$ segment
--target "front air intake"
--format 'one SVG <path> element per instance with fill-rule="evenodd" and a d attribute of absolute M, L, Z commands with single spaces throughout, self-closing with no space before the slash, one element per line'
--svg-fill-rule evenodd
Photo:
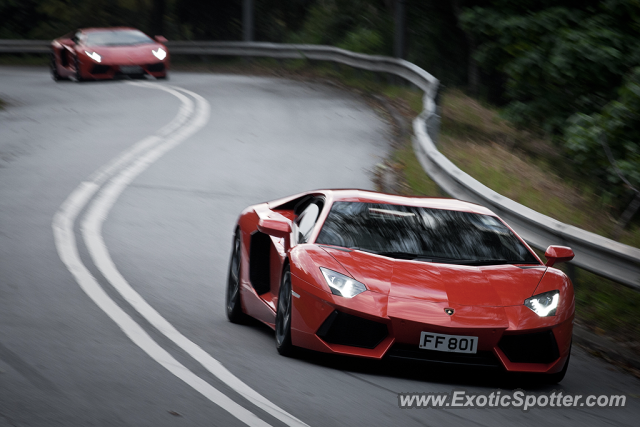
<path fill-rule="evenodd" d="M 147 66 L 147 70 L 150 72 L 161 72 L 165 70 L 165 64 L 163 63 L 156 63 L 154 64 L 148 64 Z"/>
<path fill-rule="evenodd" d="M 559 352 L 556 340 L 551 330 L 529 334 L 509 335 L 503 335 L 498 345 L 510 361 L 514 363 L 551 363 L 559 358 Z"/>
<path fill-rule="evenodd" d="M 384 324 L 341 312 L 337 311 L 332 312 L 315 334 L 327 343 L 344 345 L 370 349 L 374 348 L 388 336 L 388 327 Z"/>
<path fill-rule="evenodd" d="M 109 72 L 111 68 L 110 66 L 106 65 L 93 65 L 93 66 L 90 72 L 92 74 L 104 74 Z"/>

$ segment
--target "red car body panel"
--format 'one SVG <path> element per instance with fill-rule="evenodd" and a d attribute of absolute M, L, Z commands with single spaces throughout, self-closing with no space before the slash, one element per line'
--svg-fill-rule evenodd
<path fill-rule="evenodd" d="M 167 40 L 159 36 L 147 43 L 128 46 L 94 46 L 81 41 L 89 34 L 104 31 L 138 31 L 132 28 L 124 27 L 115 27 L 113 28 L 92 28 L 82 29 L 53 40 L 51 44 L 52 56 L 51 61 L 52 73 L 62 79 L 75 78 L 82 80 L 112 79 L 120 74 L 148 74 L 158 78 L 166 78 L 170 67 L 170 57 L 167 47 L 158 40 Z M 102 59 L 98 63 L 88 55 L 87 51 L 91 53 L 96 52 Z M 164 50 L 166 57 L 160 59 L 152 53 L 160 49 Z M 129 71 L 122 67 L 140 67 L 139 70 Z"/>
<path fill-rule="evenodd" d="M 475 213 L 497 217 L 490 210 L 474 204 L 450 199 L 405 197 L 360 190 L 319 190 L 249 207 L 241 213 L 237 225 L 242 235 L 240 277 L 240 293 L 243 312 L 274 328 L 280 283 L 285 264 L 289 265 L 292 281 L 291 337 L 293 345 L 323 352 L 380 359 L 397 346 L 418 349 L 421 332 L 478 337 L 478 352 L 493 357 L 498 365 L 509 371 L 545 373 L 556 373 L 562 370 L 569 356 L 575 308 L 573 288 L 569 279 L 559 270 L 544 265 L 523 240 L 518 237 L 539 263 L 535 265 L 500 265 L 474 266 L 396 259 L 365 252 L 315 243 L 333 203 L 337 201 L 352 201 L 423 207 Z M 323 197 L 324 205 L 307 243 L 295 245 L 289 236 L 279 237 L 269 236 L 269 283 L 258 292 L 251 280 L 252 240 L 259 231 L 259 224 L 267 224 L 269 219 L 292 222 L 296 217 L 292 204 L 308 195 Z M 388 334 L 372 348 L 331 343 L 319 336 L 319 331 L 334 311 L 386 325 Z M 554 360 L 537 363 L 514 362 L 509 359 L 506 342 L 521 337 L 536 337 L 550 333 L 557 348 L 557 356 Z M 319 267 L 324 267 L 350 277 L 366 285 L 367 290 L 352 298 L 333 295 Z M 560 299 L 556 315 L 541 317 L 523 304 L 526 299 L 544 292 L 559 290 Z M 446 314 L 445 309 L 455 309 L 454 315 Z"/>

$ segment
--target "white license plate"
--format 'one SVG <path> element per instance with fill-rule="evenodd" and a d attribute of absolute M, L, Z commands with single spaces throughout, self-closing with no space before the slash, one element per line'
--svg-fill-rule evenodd
<path fill-rule="evenodd" d="M 447 352 L 467 353 L 471 353 L 475 354 L 477 351 L 478 337 L 440 334 L 427 332 L 422 332 L 421 334 L 419 348 L 423 349 Z"/>
<path fill-rule="evenodd" d="M 142 73 L 142 67 L 138 66 L 120 66 L 120 70 L 122 73 L 129 74 L 135 74 Z"/>

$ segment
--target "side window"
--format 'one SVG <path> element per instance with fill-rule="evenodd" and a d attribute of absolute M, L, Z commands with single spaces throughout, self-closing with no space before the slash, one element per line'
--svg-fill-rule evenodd
<path fill-rule="evenodd" d="M 297 243 L 306 243 L 310 236 L 314 226 L 319 216 L 320 210 L 319 206 L 315 203 L 312 203 L 307 206 L 299 216 L 295 219 L 296 237 Z"/>

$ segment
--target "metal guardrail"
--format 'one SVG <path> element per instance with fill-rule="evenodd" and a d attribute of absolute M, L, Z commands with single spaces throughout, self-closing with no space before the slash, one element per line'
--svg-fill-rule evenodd
<path fill-rule="evenodd" d="M 0 40 L 0 53 L 19 53 L 42 54 L 50 53 L 50 45 L 51 41 L 35 40 Z"/>
<path fill-rule="evenodd" d="M 392 74 L 405 79 L 424 91 L 424 111 L 413 121 L 414 135 L 414 151 L 427 174 L 445 191 L 453 197 L 487 206 L 503 218 L 531 245 L 543 251 L 549 244 L 562 244 L 572 247 L 576 255 L 573 264 L 640 291 L 640 249 L 629 246 L 581 229 L 562 223 L 502 196 L 480 183 L 458 168 L 437 150 L 432 140 L 437 134 L 438 117 L 434 99 L 438 85 L 438 80 L 419 67 L 407 61 L 393 58 L 360 54 L 333 47 L 316 45 L 300 45 L 248 42 L 168 42 L 167 46 L 172 55 L 209 55 L 303 59 L 334 62 L 365 70 Z M 28 53 L 45 54 L 49 52 L 49 41 L 0 40 L 0 53 Z"/>

